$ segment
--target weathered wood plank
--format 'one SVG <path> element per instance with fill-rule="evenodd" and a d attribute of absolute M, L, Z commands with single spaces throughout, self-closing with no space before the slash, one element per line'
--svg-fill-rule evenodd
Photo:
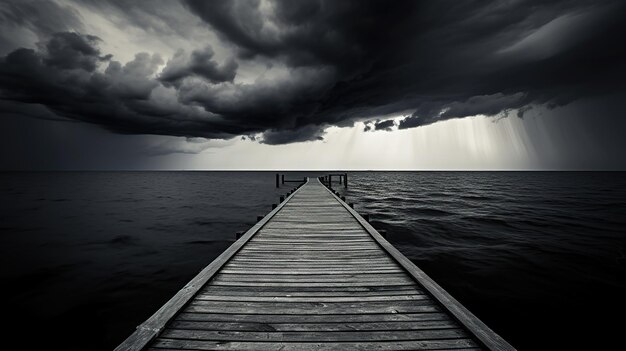
<path fill-rule="evenodd" d="M 232 259 L 227 265 L 227 267 L 254 267 L 258 268 L 269 267 L 276 267 L 287 268 L 292 267 L 295 269 L 299 268 L 320 269 L 325 269 L 326 267 L 330 267 L 352 269 L 377 269 L 392 268 L 403 269 L 389 260 L 381 260 L 379 261 L 369 260 L 362 262 L 352 261 L 348 261 L 344 263 L 340 262 L 321 262 L 313 261 L 309 262 L 303 261 L 299 262 L 295 261 L 278 261 L 272 262 L 260 260 L 256 261 L 250 260 L 238 260 Z"/>
<path fill-rule="evenodd" d="M 234 274 L 221 272 L 215 276 L 214 281 L 235 281 L 266 282 L 291 282 L 295 281 L 300 282 L 356 282 L 360 281 L 362 282 L 377 281 L 383 283 L 390 281 L 397 281 L 406 282 L 407 284 L 412 283 L 411 279 L 407 277 L 405 273 L 384 273 L 372 274 L 368 273 L 334 274 L 330 275 L 326 274 L 292 275 L 294 274 L 267 274 L 263 275 L 257 274 Z"/>
<path fill-rule="evenodd" d="M 327 296 L 321 297 L 284 297 L 252 296 L 234 295 L 226 296 L 200 293 L 196 296 L 196 300 L 215 301 L 229 301 L 234 302 L 238 301 L 249 302 L 311 302 L 315 303 L 338 302 L 356 302 L 379 301 L 403 301 L 426 300 L 430 298 L 424 294 L 408 295 L 376 296 L 341 296 L 331 297 Z"/>
<path fill-rule="evenodd" d="M 260 262 L 256 263 L 241 263 L 231 263 L 226 267 L 224 273 L 228 270 L 250 270 L 262 272 L 263 271 L 269 271 L 278 272 L 275 274 L 282 274 L 280 272 L 297 272 L 305 272 L 309 271 L 313 272 L 317 271 L 323 274 L 330 271 L 337 272 L 358 272 L 362 271 L 367 272 L 384 271 L 405 272 L 400 268 L 386 263 L 369 266 L 365 266 L 361 264 L 351 264 L 347 265 L 331 264 L 325 264 L 309 265 L 286 262 L 273 264 Z"/>
<path fill-rule="evenodd" d="M 252 268 L 235 268 L 229 267 L 229 268 L 221 270 L 220 273 L 227 274 L 245 274 L 268 275 L 324 275 L 347 274 L 370 274 L 375 273 L 384 274 L 395 273 L 393 274 L 403 273 L 403 271 L 394 267 L 387 269 L 373 269 L 369 270 L 359 269 L 322 269 L 324 270 L 316 269 L 299 269 L 295 268 L 291 269 L 274 270 L 265 268 L 266 269 Z"/>
<path fill-rule="evenodd" d="M 260 287 L 380 287 L 381 282 L 302 282 L 251 282 L 229 281 L 215 281 L 211 284 L 218 286 L 230 286 L 253 287 L 256 289 Z M 410 285 L 405 281 L 388 281 L 384 282 L 384 286 L 405 286 Z"/>
<path fill-rule="evenodd" d="M 211 294 L 217 294 L 248 295 L 253 292 L 256 296 L 370 296 L 393 295 L 402 295 L 418 293 L 424 292 L 414 284 L 402 286 L 392 286 L 350 287 L 351 286 L 338 287 L 258 287 L 253 290 L 248 287 L 222 286 L 212 285 L 207 286 L 200 291 L 200 293 Z"/>
<path fill-rule="evenodd" d="M 350 342 L 412 340 L 455 339 L 464 338 L 466 334 L 463 330 L 455 329 L 416 330 L 406 331 L 327 331 L 323 332 L 311 331 L 302 332 L 294 331 L 271 332 L 263 331 L 221 331 L 189 329 L 178 329 L 173 326 L 171 326 L 163 332 L 160 337 L 175 339 L 200 340 L 245 341 L 267 341 L 290 342 Z"/>
<path fill-rule="evenodd" d="M 243 257 L 261 256 L 262 257 L 288 257 L 292 256 L 297 257 L 306 257 L 311 258 L 320 257 L 333 258 L 340 260 L 343 258 L 353 258 L 357 257 L 368 258 L 386 258 L 387 256 L 383 254 L 378 250 L 374 249 L 360 250 L 337 250 L 317 252 L 312 252 L 309 250 L 304 250 L 284 251 L 280 250 L 270 251 L 269 250 L 263 251 L 254 251 L 245 249 L 247 250 L 241 250 L 238 256 Z"/>
<path fill-rule="evenodd" d="M 469 339 L 435 340 L 413 341 L 369 342 L 355 342 L 349 343 L 345 342 L 333 343 L 326 342 L 322 343 L 305 343 L 301 342 L 281 343 L 255 342 L 233 342 L 172 339 L 160 338 L 152 345 L 155 349 L 170 348 L 181 350 L 244 350 L 273 351 L 277 350 L 286 351 L 312 350 L 327 351 L 376 350 L 431 350 L 454 349 L 473 347 L 477 346 L 473 340 Z"/>
<path fill-rule="evenodd" d="M 332 323 L 265 323 L 243 322 L 214 322 L 194 321 L 176 320 L 169 325 L 174 329 L 229 331 L 261 331 L 270 332 L 274 331 L 279 332 L 310 332 L 353 331 L 357 330 L 364 331 L 388 331 L 401 330 L 405 331 L 416 330 L 441 329 L 452 329 L 458 327 L 458 325 L 448 320 L 436 320 L 414 321 L 407 322 L 403 321 L 390 322 Z"/>
<path fill-rule="evenodd" d="M 237 314 L 211 313 L 203 313 L 182 311 L 176 318 L 176 320 L 185 321 L 224 322 L 235 322 L 258 323 L 293 323 L 297 324 L 320 323 L 326 324 L 349 323 L 369 323 L 398 322 L 433 321 L 451 321 L 446 314 L 439 312 L 409 313 L 360 314 L 322 314 L 318 315 L 310 314 Z"/>
<path fill-rule="evenodd" d="M 183 311 L 188 312 L 215 313 L 252 314 L 256 313 L 263 314 L 354 314 L 391 313 L 413 313 L 436 312 L 440 311 L 439 307 L 427 300 L 405 301 L 377 302 L 333 303 L 296 303 L 274 302 L 270 303 L 256 302 L 235 302 L 213 301 L 204 301 L 195 299 Z"/>

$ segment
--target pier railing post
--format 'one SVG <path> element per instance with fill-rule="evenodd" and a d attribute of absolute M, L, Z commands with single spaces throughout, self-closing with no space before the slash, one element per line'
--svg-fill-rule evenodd
<path fill-rule="evenodd" d="M 275 177 L 276 179 L 276 188 L 279 188 L 280 187 L 279 180 L 279 175 L 277 172 Z"/>
<path fill-rule="evenodd" d="M 347 188 L 348 188 L 348 177 L 347 173 L 344 173 L 344 187 Z"/>
<path fill-rule="evenodd" d="M 329 174 L 328 177 L 328 185 L 331 189 L 332 187 L 332 175 Z"/>
<path fill-rule="evenodd" d="M 285 182 L 285 176 L 283 173 L 281 176 L 282 184 L 286 183 Z"/>

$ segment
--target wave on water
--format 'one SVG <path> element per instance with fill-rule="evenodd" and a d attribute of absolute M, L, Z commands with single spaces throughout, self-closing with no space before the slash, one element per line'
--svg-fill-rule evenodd
<path fill-rule="evenodd" d="M 490 326 L 520 349 L 609 348 L 620 342 L 617 338 L 606 335 L 620 335 L 616 327 L 607 321 L 626 313 L 626 268 L 624 257 L 626 245 L 626 178 L 624 173 L 598 172 L 360 172 L 350 174 L 350 188 L 338 190 L 356 204 L 357 211 L 370 214 L 374 226 L 386 230 L 388 240 Z M 591 301 L 594 305 L 593 309 L 580 309 Z M 574 340 L 570 335 L 586 335 Z"/>

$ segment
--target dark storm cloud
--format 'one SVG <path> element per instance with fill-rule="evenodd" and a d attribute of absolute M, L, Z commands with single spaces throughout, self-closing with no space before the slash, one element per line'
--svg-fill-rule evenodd
<path fill-rule="evenodd" d="M 46 55 L 44 57 L 44 64 L 55 68 L 66 69 L 83 69 L 86 71 L 91 72 L 96 69 L 98 62 L 105 61 L 111 58 L 111 55 L 99 56 L 100 52 L 97 48 L 97 44 L 100 39 L 98 37 L 90 35 L 81 35 L 74 33 L 65 32 L 63 33 L 55 33 L 45 46 Z"/>
<path fill-rule="evenodd" d="M 531 100 L 527 98 L 526 94 L 520 93 L 505 95 L 501 93 L 491 95 L 475 96 L 469 98 L 465 101 L 456 101 L 452 102 L 446 101 L 425 103 L 421 104 L 415 112 L 410 116 L 403 119 L 399 125 L 399 129 L 406 129 L 431 124 L 440 121 L 456 118 L 460 118 L 482 114 L 490 116 L 501 114 L 508 115 L 509 111 L 513 109 L 519 109 L 518 116 L 523 118 L 523 114 Z"/>
<path fill-rule="evenodd" d="M 396 124 L 394 120 L 374 120 L 376 121 L 371 121 L 365 122 L 365 125 L 363 130 L 364 132 L 373 131 L 392 131 Z"/>
<path fill-rule="evenodd" d="M 45 36 L 55 32 L 67 30 L 81 30 L 83 27 L 78 11 L 68 6 L 63 6 L 55 2 L 42 0 L 5 0 L 0 5 L 0 20 L 6 25 L 17 27 L 25 27 L 40 35 Z"/>
<path fill-rule="evenodd" d="M 28 33 L 32 33 L 40 39 L 44 39 L 53 33 L 73 30 L 78 31 L 82 31 L 84 27 L 81 21 L 78 11 L 68 6 L 63 6 L 55 2 L 44 0 L 3 0 L 0 4 L 0 53 L 3 54 L 9 52 L 23 44 L 21 41 L 28 36 Z"/>
<path fill-rule="evenodd" d="M 103 56 L 97 46 L 98 38 L 72 33 L 56 33 L 40 51 L 24 48 L 16 50 L 0 60 L 0 84 L 3 88 L 1 96 L 3 100 L 42 105 L 56 115 L 76 120 L 90 122 L 102 125 L 111 130 L 126 133 L 175 135 L 184 136 L 193 134 L 213 138 L 221 138 L 227 136 L 223 132 L 210 126 L 208 120 L 212 116 L 199 109 L 179 104 L 172 93 L 153 78 L 157 68 L 163 61 L 160 56 L 143 53 L 136 54 L 135 59 L 123 65 L 116 61 L 109 61 L 104 72 L 100 72 L 94 67 L 109 59 L 108 55 Z"/>
<path fill-rule="evenodd" d="M 374 129 L 377 130 L 391 131 L 394 126 L 395 126 L 395 122 L 392 120 L 388 120 L 384 121 L 377 121 L 374 125 Z"/>
<path fill-rule="evenodd" d="M 176 53 L 158 73 L 160 57 L 143 53 L 124 66 L 99 51 L 97 38 L 77 33 L 59 33 L 43 41 L 38 50 L 17 49 L 0 61 L 2 99 L 43 105 L 60 116 L 96 123 L 120 132 L 216 138 L 259 134 L 261 142 L 276 144 L 321 139 L 327 126 L 343 126 L 390 115 L 409 114 L 397 127 L 401 129 L 422 126 L 444 120 L 479 115 L 505 115 L 515 110 L 519 116 L 534 106 L 559 107 L 582 98 L 625 90 L 626 55 L 621 36 L 626 30 L 625 3 L 618 1 L 490 1 L 271 1 L 269 5 L 256 1 L 186 1 L 184 6 L 209 28 L 217 32 L 225 47 L 233 49 L 234 58 L 217 59 L 207 43 L 198 43 L 196 50 Z M 136 23 L 160 32 L 183 33 L 180 20 L 157 9 L 166 4 L 139 1 L 127 7 L 139 15 Z M 264 65 L 284 71 L 277 77 L 260 77 L 246 84 L 236 79 L 242 64 Z M 90 6 L 121 14 L 125 4 L 84 1 Z M 395 123 L 388 119 L 365 128 L 387 131 Z M 160 15 L 171 30 L 155 25 Z"/>
<path fill-rule="evenodd" d="M 201 50 L 195 50 L 188 56 L 183 50 L 179 50 L 167 64 L 160 76 L 161 81 L 167 83 L 172 83 L 177 85 L 185 78 L 193 76 L 198 76 L 204 78 L 208 81 L 214 83 L 226 82 L 228 81 L 232 82 L 235 76 L 238 65 L 233 59 L 230 59 L 221 66 L 213 60 L 214 52 L 211 47 L 207 47 Z"/>
<path fill-rule="evenodd" d="M 263 133 L 262 136 L 261 142 L 272 145 L 283 144 L 297 142 L 323 140 L 323 136 L 325 133 L 317 126 L 310 125 L 293 130 L 270 130 Z"/>

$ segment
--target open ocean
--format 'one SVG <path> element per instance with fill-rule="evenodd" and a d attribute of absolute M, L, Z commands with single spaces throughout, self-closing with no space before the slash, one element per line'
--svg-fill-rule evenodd
<path fill-rule="evenodd" d="M 613 349 L 622 344 L 626 308 L 626 173 L 616 172 L 350 172 L 348 189 L 335 185 L 361 213 L 371 214 L 373 227 L 387 230 L 387 239 L 497 333 L 521 350 L 560 349 Z M 265 214 L 290 187 L 274 188 L 274 172 L 0 172 L 0 273 L 4 320 L 10 322 L 3 332 L 5 342 L 30 349 L 111 350 L 235 240 L 235 233 L 253 226 L 257 215 Z M 324 172 L 290 172 L 286 178 L 320 175 Z"/>

